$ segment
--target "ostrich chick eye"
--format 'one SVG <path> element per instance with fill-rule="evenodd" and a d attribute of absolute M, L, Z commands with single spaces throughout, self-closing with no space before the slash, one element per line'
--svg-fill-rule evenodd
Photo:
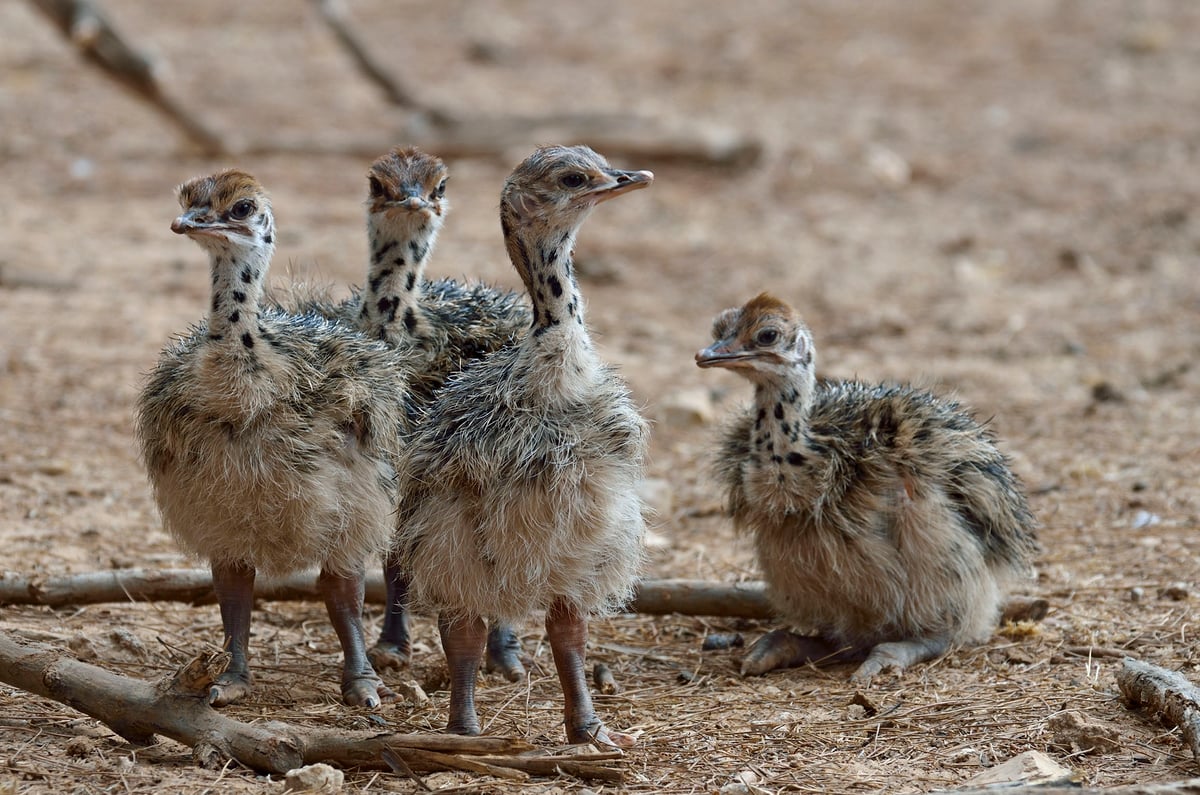
<path fill-rule="evenodd" d="M 587 182 L 587 178 L 582 174 L 578 172 L 573 172 L 562 177 L 560 182 L 563 187 L 570 189 L 576 189 L 584 186 Z"/>
<path fill-rule="evenodd" d="M 432 194 L 433 198 L 442 198 L 445 194 L 447 182 L 444 178 L 438 185 L 435 189 Z"/>
<path fill-rule="evenodd" d="M 235 203 L 229 212 L 230 219 L 241 221 L 246 219 L 254 212 L 255 206 L 254 202 L 249 199 L 242 199 Z"/>
<path fill-rule="evenodd" d="M 375 176 L 369 176 L 369 188 L 370 192 L 373 197 L 382 197 L 384 193 L 384 188 L 381 182 Z"/>
<path fill-rule="evenodd" d="M 773 345 L 778 339 L 780 333 L 775 329 L 769 328 L 761 331 L 755 336 L 755 340 L 758 345 L 765 346 Z"/>

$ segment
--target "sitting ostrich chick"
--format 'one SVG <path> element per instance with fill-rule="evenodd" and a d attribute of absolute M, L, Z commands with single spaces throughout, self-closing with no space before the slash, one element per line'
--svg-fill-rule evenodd
<path fill-rule="evenodd" d="M 231 662 L 209 691 L 211 705 L 229 704 L 251 692 L 248 648 L 255 572 L 277 575 L 321 565 L 318 585 L 344 653 L 342 696 L 348 705 L 374 707 L 395 696 L 384 686 L 367 659 L 361 619 L 366 561 L 390 547 L 396 498 L 395 459 L 412 411 L 404 384 L 405 361 L 385 345 L 315 315 L 292 315 L 260 307 L 263 283 L 274 249 L 275 228 L 269 198 L 254 177 L 232 169 L 186 183 L 178 189 L 182 210 L 171 230 L 189 236 L 209 252 L 212 282 L 211 308 L 205 322 L 165 349 L 138 400 L 137 434 L 155 498 L 167 528 L 186 550 L 209 561 Z"/>
<path fill-rule="evenodd" d="M 813 637 L 776 629 L 759 639 L 744 657 L 743 676 L 824 660 L 863 660 L 852 677 L 864 683 L 888 667 L 897 670 L 936 657 L 952 647 L 985 641 L 997 623 L 1001 602 L 1010 583 L 1028 574 L 1036 545 L 1033 519 L 1017 479 L 990 433 L 956 403 L 908 386 L 815 380 L 815 355 L 811 333 L 793 308 L 764 292 L 740 308 L 725 309 L 713 323 L 714 344 L 695 354 L 698 366 L 729 368 L 755 384 L 755 403 L 726 430 L 717 465 L 737 528 L 751 531 L 773 606 L 791 625 L 817 631 Z"/>
<path fill-rule="evenodd" d="M 480 730 L 474 702 L 475 677 L 484 644 L 484 618 L 516 623 L 540 608 L 546 610 L 545 627 L 565 699 L 567 741 L 631 745 L 634 738 L 606 729 L 594 711 L 583 671 L 588 614 L 614 608 L 629 599 L 640 561 L 644 525 L 638 492 L 648 431 L 620 378 L 600 358 L 589 337 L 571 256 L 577 232 L 596 204 L 650 184 L 652 173 L 616 170 L 590 148 L 580 147 L 542 147 L 519 165 L 505 183 L 501 199 L 501 223 L 508 252 L 532 299 L 532 326 L 520 341 L 467 366 L 441 390 L 402 456 L 400 536 L 415 603 L 439 612 L 438 624 L 451 675 L 448 732 L 476 735 Z"/>

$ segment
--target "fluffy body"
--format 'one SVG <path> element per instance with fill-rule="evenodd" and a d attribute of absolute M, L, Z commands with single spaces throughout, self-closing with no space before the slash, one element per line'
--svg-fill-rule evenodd
<path fill-rule="evenodd" d="M 436 391 L 469 363 L 513 343 L 527 330 L 532 317 L 520 295 L 481 284 L 463 284 L 447 279 L 430 282 L 423 275 L 450 206 L 446 194 L 448 171 L 441 159 L 410 147 L 397 147 L 376 160 L 368 171 L 367 224 L 371 253 L 365 284 L 344 301 L 334 303 L 321 294 L 294 292 L 291 305 L 304 312 L 314 312 L 403 351 L 411 364 L 405 385 L 409 395 L 423 410 L 433 402 Z M 388 603 L 379 639 L 369 653 L 378 667 L 400 667 L 410 658 L 411 642 L 408 620 L 408 574 L 396 555 L 390 553 L 383 561 Z M 525 674 L 518 638 L 508 627 L 494 626 L 488 641 L 488 667 L 515 681 Z"/>
<path fill-rule="evenodd" d="M 532 318 L 520 339 L 462 370 L 440 391 L 402 459 L 403 506 L 399 522 L 402 552 L 412 573 L 414 602 L 437 612 L 452 610 L 514 622 L 560 598 L 583 614 L 607 611 L 629 598 L 640 560 L 644 524 L 635 486 L 641 480 L 647 429 L 619 376 L 602 362 L 590 341 L 571 260 L 576 233 L 596 203 L 609 194 L 588 195 L 589 189 L 611 183 L 603 159 L 590 150 L 553 147 L 537 151 L 509 178 L 501 201 L 502 225 L 510 258 L 521 276 L 533 305 Z M 557 180 L 567 173 L 580 174 L 581 185 L 567 190 Z"/>
<path fill-rule="evenodd" d="M 547 633 L 564 697 L 567 740 L 630 746 L 633 738 L 607 730 L 594 711 L 583 673 L 588 614 L 606 611 L 628 599 L 639 566 L 644 525 L 638 492 L 648 431 L 622 382 L 600 359 L 589 338 L 571 258 L 576 234 L 596 203 L 649 184 L 652 173 L 618 171 L 587 147 L 544 147 L 525 160 L 507 180 L 501 197 L 501 223 L 510 260 L 521 276 L 532 303 L 530 326 L 518 341 L 470 365 L 441 388 L 400 461 L 401 484 L 400 549 L 416 603 L 439 612 L 439 627 L 451 674 L 449 732 L 476 734 L 480 729 L 474 706 L 474 676 L 483 649 L 485 617 L 512 623 L 545 608 Z"/>
<path fill-rule="evenodd" d="M 590 360 L 575 375 L 587 397 L 552 398 L 533 375 L 555 356 L 532 356 L 522 348 L 508 348 L 457 375 L 440 394 L 403 458 L 404 483 L 408 484 L 399 523 L 406 559 L 414 574 L 412 594 L 416 603 L 436 611 L 455 609 L 506 622 L 521 621 L 559 596 L 584 613 L 603 613 L 628 600 L 640 560 L 644 526 L 636 484 L 641 475 L 647 431 L 621 379 L 610 369 Z"/>
<path fill-rule="evenodd" d="M 248 653 L 255 574 L 283 574 L 319 564 L 318 586 L 345 654 L 342 679 L 343 699 L 350 705 L 374 707 L 395 695 L 384 687 L 366 657 L 361 620 L 365 562 L 389 548 L 397 491 L 394 462 L 415 410 L 403 385 L 408 364 L 389 346 L 313 315 L 297 316 L 260 308 L 264 280 L 274 251 L 275 228 L 269 198 L 251 175 L 231 170 L 187 182 L 178 189 L 182 211 L 171 230 L 189 236 L 208 251 L 212 281 L 211 307 L 205 322 L 165 349 L 139 398 L 136 425 L 142 456 L 166 527 L 186 550 L 209 561 L 231 663 L 210 688 L 209 702 L 219 706 L 243 698 L 251 689 Z"/>
<path fill-rule="evenodd" d="M 389 548 L 396 496 L 394 461 L 414 410 L 398 377 L 379 377 L 403 371 L 393 351 L 317 317 L 261 312 L 256 330 L 263 343 L 248 350 L 239 339 L 213 341 L 205 324 L 164 350 L 139 400 L 137 428 L 144 460 L 165 525 L 184 549 L 212 563 L 245 563 L 266 574 L 285 574 L 318 564 L 343 575 L 362 568 L 366 559 Z"/>
<path fill-rule="evenodd" d="M 1028 576 L 1036 545 L 1033 520 L 1019 482 L 989 430 L 957 403 L 907 385 L 875 385 L 852 381 L 815 381 L 812 337 L 792 307 L 764 293 L 739 309 L 726 310 L 714 324 L 714 344 L 696 355 L 699 365 L 731 368 L 755 383 L 755 403 L 731 423 L 720 446 L 717 468 L 736 526 L 751 534 L 774 607 L 792 626 L 830 641 L 828 649 L 854 655 L 884 649 L 858 671 L 862 679 L 890 665 L 899 668 L 952 647 L 986 640 L 996 624 L 1004 596 L 1015 581 Z M 758 648 L 747 656 L 751 672 L 759 673 L 779 662 Z"/>
<path fill-rule="evenodd" d="M 775 419 L 774 403 L 749 409 L 729 427 L 719 453 L 719 475 L 726 489 L 736 525 L 751 534 L 774 608 L 792 625 L 858 648 L 930 634 L 944 636 L 953 646 L 986 640 L 995 627 L 1003 596 L 1014 582 L 1028 576 L 1032 520 L 1018 484 L 988 431 L 965 414 L 959 405 L 907 386 L 872 385 L 856 382 L 827 382 L 817 385 L 807 422 L 799 426 Z M 783 440 L 775 452 L 752 441 L 766 437 Z"/>

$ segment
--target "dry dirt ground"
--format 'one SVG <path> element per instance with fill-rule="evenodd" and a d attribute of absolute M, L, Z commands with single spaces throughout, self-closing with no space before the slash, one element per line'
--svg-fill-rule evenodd
<path fill-rule="evenodd" d="M 691 360 L 716 312 L 767 288 L 799 305 L 815 331 L 826 375 L 915 380 L 956 395 L 992 420 L 1030 491 L 1044 549 L 1028 591 L 1052 602 L 1044 624 L 876 681 L 862 694 L 880 709 L 871 717 L 855 706 L 847 668 L 779 672 L 751 681 L 737 676 L 739 651 L 701 652 L 708 631 L 739 631 L 750 641 L 770 624 L 691 617 L 621 616 L 594 624 L 589 656 L 612 667 L 625 692 L 598 700 L 607 721 L 642 738 L 623 762 L 629 792 L 713 792 L 750 770 L 763 791 L 918 792 L 951 787 L 1028 748 L 1045 751 L 1093 786 L 1190 778 L 1198 768 L 1175 732 L 1121 705 L 1113 676 L 1123 652 L 1200 679 L 1194 608 L 1200 588 L 1200 215 L 1196 212 L 1200 139 L 1200 5 L 1191 0 L 860 3 L 825 2 L 395 2 L 355 0 L 349 4 L 374 50 L 428 99 L 460 114 L 620 112 L 733 129 L 761 140 L 764 156 L 752 166 L 719 169 L 650 159 L 619 164 L 657 171 L 653 188 L 601 208 L 583 231 L 578 249 L 591 324 L 655 424 L 650 472 L 658 514 L 648 575 L 736 581 L 756 578 L 751 551 L 722 515 L 708 467 L 718 419 L 749 394 L 733 375 L 698 371 Z M 161 119 L 85 67 L 28 2 L 0 4 L 0 533 L 6 570 L 37 574 L 189 565 L 160 527 L 131 439 L 131 412 L 140 381 L 166 339 L 202 313 L 208 277 L 202 252 L 168 231 L 178 181 L 236 162 L 272 188 L 281 231 L 274 284 L 296 277 L 349 285 L 363 272 L 363 156 L 268 154 L 211 160 L 193 154 Z M 406 120 L 359 77 L 307 3 L 108 1 L 121 30 L 162 56 L 174 93 L 224 134 L 243 140 L 388 136 Z M 199 770 L 174 742 L 138 750 L 66 707 L 0 685 L 0 792 L 275 792 L 282 786 L 241 769 Z M 375 718 L 337 703 L 338 646 L 318 604 L 262 603 L 253 628 L 260 690 L 230 714 L 330 726 L 436 730 L 444 724 L 447 693 L 433 688 L 443 661 L 429 620 L 417 622 L 421 651 L 412 675 L 432 686 L 429 707 L 387 706 Z M 56 642 L 122 674 L 155 678 L 221 638 L 215 606 L 118 604 L 69 609 L 2 607 L 3 631 Z M 503 255 L 495 212 L 500 181 L 537 139 L 494 157 L 452 160 L 452 212 L 430 271 L 519 286 Z M 523 628 L 535 665 L 527 683 L 482 679 L 481 712 L 487 732 L 558 744 L 560 697 L 538 621 Z M 461 792 L 613 790 L 563 777 L 507 786 L 485 777 L 442 773 L 427 782 Z M 1070 709 L 1104 725 L 1116 741 L 1088 754 L 1051 729 L 1051 718 Z M 350 772 L 345 790 L 415 792 L 413 781 Z"/>

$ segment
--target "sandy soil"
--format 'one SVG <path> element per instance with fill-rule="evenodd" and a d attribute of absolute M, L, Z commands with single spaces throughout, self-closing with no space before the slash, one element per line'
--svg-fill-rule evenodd
<path fill-rule="evenodd" d="M 649 575 L 754 580 L 753 556 L 722 514 L 707 471 L 717 421 L 748 393 L 733 375 L 698 371 L 691 362 L 714 313 L 767 288 L 799 305 L 815 331 L 826 375 L 915 380 L 956 395 L 992 420 L 1030 490 L 1045 550 L 1028 591 L 1051 600 L 1050 616 L 1033 634 L 1010 634 L 876 682 L 864 694 L 880 711 L 865 716 L 842 668 L 780 672 L 749 682 L 736 676 L 739 652 L 701 652 L 706 632 L 739 631 L 752 641 L 768 623 L 623 616 L 594 624 L 590 658 L 610 664 L 626 691 L 598 702 L 610 723 L 642 739 L 624 761 L 628 792 L 710 792 L 751 770 L 763 791 L 921 791 L 950 787 L 1026 749 L 1044 750 L 1093 786 L 1187 778 L 1198 769 L 1176 733 L 1121 705 L 1114 680 L 1114 649 L 1200 678 L 1194 606 L 1200 584 L 1200 222 L 1195 211 L 1200 130 L 1200 3 L 1019 0 L 1001 3 L 647 2 L 535 4 L 506 0 L 428 4 L 356 0 L 350 5 L 374 49 L 426 99 L 457 113 L 627 113 L 734 129 L 763 143 L 756 165 L 721 169 L 653 159 L 619 164 L 657 171 L 652 189 L 600 208 L 578 245 L 590 318 L 607 356 L 621 365 L 655 425 L 651 474 L 659 516 Z M 6 570 L 37 574 L 189 565 L 161 528 L 131 441 L 132 403 L 162 343 L 203 312 L 208 278 L 202 253 L 168 231 L 178 181 L 235 162 L 271 187 L 281 229 L 274 283 L 302 277 L 344 286 L 359 279 L 366 256 L 361 210 L 365 156 L 265 154 L 213 161 L 193 154 L 159 117 L 89 70 L 26 2 L 0 5 L 0 534 Z M 162 57 L 175 93 L 221 132 L 239 140 L 388 137 L 406 120 L 359 77 L 307 4 L 290 2 L 171 4 L 113 0 L 104 4 L 123 30 Z M 136 749 L 68 708 L 0 685 L 0 792 L 260 792 L 279 788 L 245 770 L 199 770 L 179 744 Z M 315 603 L 263 603 L 254 621 L 260 691 L 230 714 L 335 726 L 435 730 L 445 722 L 446 691 L 433 689 L 442 663 L 433 627 L 418 621 L 421 653 L 411 675 L 432 684 L 429 707 L 388 706 L 375 718 L 337 703 L 338 644 Z M 57 642 L 114 671 L 153 678 L 221 639 L 216 608 L 131 603 L 70 609 L 3 607 L 4 631 Z M 453 210 L 430 272 L 519 286 L 503 255 L 494 209 L 501 179 L 538 140 L 493 157 L 451 161 Z M 562 741 L 558 688 L 537 621 L 523 629 L 536 664 L 528 683 L 483 679 L 480 707 L 488 732 L 524 737 L 548 748 Z M 1067 709 L 1104 723 L 1117 742 L 1085 754 L 1050 726 Z M 428 783 L 476 792 L 517 790 L 484 777 L 437 773 Z M 412 781 L 351 772 L 346 789 L 413 793 Z M 578 791 L 584 782 L 535 778 L 521 792 Z"/>

